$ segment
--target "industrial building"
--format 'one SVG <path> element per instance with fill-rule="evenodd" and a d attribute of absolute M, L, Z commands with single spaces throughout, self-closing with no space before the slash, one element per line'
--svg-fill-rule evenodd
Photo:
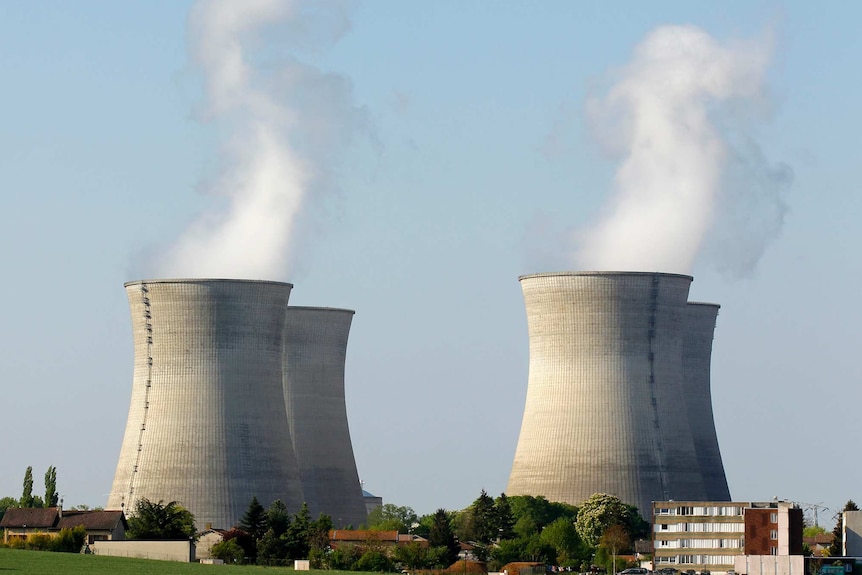
<path fill-rule="evenodd" d="M 718 305 L 687 303 L 691 277 L 679 274 L 634 272 L 564 272 L 527 275 L 520 278 L 527 314 L 530 353 L 527 395 L 518 444 L 506 493 L 510 495 L 531 495 L 578 505 L 597 492 L 612 493 L 647 515 L 654 500 L 719 500 L 730 499 L 712 417 L 709 370 L 712 338 Z"/>
<path fill-rule="evenodd" d="M 254 496 L 265 506 L 280 498 L 294 512 L 306 501 L 311 508 L 338 516 L 339 496 L 326 489 L 350 488 L 357 492 L 359 509 L 364 510 L 343 408 L 343 374 L 346 332 L 343 320 L 331 354 L 322 340 L 303 343 L 314 329 L 307 314 L 289 312 L 288 301 L 293 284 L 267 281 L 208 279 L 159 279 L 125 283 L 131 311 L 134 345 L 134 374 L 127 426 L 107 507 L 133 513 L 138 499 L 176 501 L 195 515 L 197 525 L 230 528 L 238 523 Z M 339 471 L 351 480 L 331 480 L 310 499 L 304 492 L 295 447 L 301 447 L 307 469 L 317 447 L 322 461 L 331 461 L 334 453 Z M 306 410 L 324 409 L 326 414 L 309 411 L 301 416 L 287 405 L 285 389 L 297 389 Z M 327 427 L 339 430 L 325 450 L 321 441 L 306 435 Z M 320 335 L 332 334 L 328 322 Z M 353 505 L 347 505 L 343 514 L 353 513 Z M 319 384 L 320 398 L 311 392 Z M 316 368 L 321 361 L 328 367 Z"/>

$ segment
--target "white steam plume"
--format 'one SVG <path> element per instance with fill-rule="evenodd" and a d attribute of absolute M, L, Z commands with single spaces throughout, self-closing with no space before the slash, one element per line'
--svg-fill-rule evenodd
<path fill-rule="evenodd" d="M 331 185 L 326 167 L 332 163 L 361 119 L 351 102 L 351 84 L 342 77 L 325 73 L 297 59 L 296 52 L 325 48 L 349 28 L 349 22 L 335 3 L 286 0 L 201 0 L 194 5 L 189 18 L 188 33 L 192 61 L 204 77 L 205 97 L 201 118 L 213 122 L 222 138 L 221 171 L 203 188 L 213 198 L 212 205 L 194 220 L 166 253 L 158 267 L 164 276 L 283 279 L 287 275 L 291 237 L 308 195 Z"/>
<path fill-rule="evenodd" d="M 693 26 L 664 26 L 653 31 L 636 49 L 633 58 L 604 98 L 590 101 L 587 110 L 596 136 L 607 149 L 623 158 L 615 177 L 613 194 L 604 217 L 597 225 L 578 234 L 577 265 L 583 269 L 660 271 L 690 273 L 699 252 L 710 243 L 709 251 L 722 268 L 740 275 L 751 269 L 780 228 L 785 210 L 780 193 L 789 181 L 788 170 L 769 167 L 748 134 L 751 119 L 767 106 L 763 80 L 769 58 L 769 42 L 751 42 L 723 45 Z M 735 244 L 730 251 L 720 246 L 722 230 L 732 230 Z M 746 141 L 746 146 L 735 144 L 736 140 Z"/>

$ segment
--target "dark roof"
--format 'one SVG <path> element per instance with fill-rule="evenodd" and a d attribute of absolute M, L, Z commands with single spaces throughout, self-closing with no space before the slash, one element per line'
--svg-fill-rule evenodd
<path fill-rule="evenodd" d="M 121 523 L 125 529 L 127 526 L 123 511 L 68 511 L 64 513 L 57 526 L 59 529 L 68 528 L 72 528 L 82 525 L 88 530 L 113 530 Z"/>
<path fill-rule="evenodd" d="M 0 521 L 0 527 L 17 528 L 54 528 L 58 522 L 59 516 L 59 508 L 55 507 L 48 508 L 8 508 Z"/>

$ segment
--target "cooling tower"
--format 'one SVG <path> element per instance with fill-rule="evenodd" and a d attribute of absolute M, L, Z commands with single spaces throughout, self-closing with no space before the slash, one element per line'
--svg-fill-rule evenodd
<path fill-rule="evenodd" d="M 356 529 L 366 522 L 367 514 L 357 471 L 349 432 L 344 389 L 344 376 L 348 336 L 354 311 L 342 309 L 301 307 L 288 307 L 284 348 L 284 396 L 293 443 L 305 497 L 313 517 L 321 513 L 329 515 L 337 528 L 352 525 Z"/>
<path fill-rule="evenodd" d="M 303 497 L 284 404 L 282 381 L 282 350 L 285 319 L 292 284 L 260 281 L 220 280 L 152 280 L 125 283 L 131 310 L 134 344 L 134 374 L 129 416 L 108 507 L 133 513 L 137 499 L 176 501 L 194 513 L 198 527 L 211 523 L 214 527 L 229 528 L 237 524 L 254 496 L 265 506 L 277 498 L 293 509 L 300 507 Z"/>
<path fill-rule="evenodd" d="M 713 337 L 719 305 L 714 304 L 690 302 L 687 306 L 685 323 L 686 331 L 683 350 L 683 367 L 686 384 L 686 411 L 689 418 L 699 465 L 703 478 L 705 493 L 704 501 L 730 501 L 730 495 L 725 475 L 714 423 L 711 396 L 710 373 Z"/>
<path fill-rule="evenodd" d="M 520 277 L 527 312 L 530 360 L 527 396 L 520 435 L 506 494 L 543 496 L 548 499 L 578 505 L 597 492 L 613 493 L 648 516 L 653 500 L 701 500 L 705 498 L 704 476 L 688 414 L 687 387 L 683 365 L 686 332 L 687 300 L 691 277 L 678 274 L 622 272 L 576 272 L 539 274 Z"/>

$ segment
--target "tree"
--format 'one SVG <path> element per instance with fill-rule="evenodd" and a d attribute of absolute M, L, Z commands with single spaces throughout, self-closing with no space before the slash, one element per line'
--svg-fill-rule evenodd
<path fill-rule="evenodd" d="M 467 511 L 464 523 L 462 525 L 462 540 L 468 540 L 484 544 L 488 544 L 497 538 L 498 534 L 498 525 L 494 501 L 483 488 L 479 496 L 473 503 Z"/>
<path fill-rule="evenodd" d="M 439 559 L 443 567 L 447 567 L 453 564 L 457 560 L 460 549 L 460 547 L 451 528 L 449 516 L 445 509 L 439 508 L 433 515 L 433 519 L 428 536 L 428 543 L 430 547 L 435 548 L 439 547 L 445 550 L 440 556 Z"/>
<path fill-rule="evenodd" d="M 63 528 L 54 539 L 52 543 L 52 550 L 57 552 L 76 553 L 80 553 L 86 539 L 87 533 L 86 529 L 82 524 L 73 528 Z"/>
<path fill-rule="evenodd" d="M 287 532 L 291 524 L 291 517 L 285 505 L 280 499 L 276 499 L 269 507 L 266 512 L 266 526 L 273 531 L 275 535 L 279 537 Z"/>
<path fill-rule="evenodd" d="M 247 533 L 256 541 L 260 539 L 267 530 L 266 519 L 266 511 L 254 495 L 250 502 L 247 510 L 239 524 L 239 528 Z"/>
<path fill-rule="evenodd" d="M 628 549 L 631 544 L 631 540 L 625 528 L 619 524 L 613 524 L 606 529 L 601 538 L 600 542 L 601 546 L 612 552 L 613 575 L 616 575 L 616 557 L 619 552 Z"/>
<path fill-rule="evenodd" d="M 33 507 L 34 499 L 32 494 L 33 484 L 32 466 L 28 466 L 26 469 L 24 478 L 22 495 L 19 502 L 21 508 L 28 508 Z"/>
<path fill-rule="evenodd" d="M 617 496 L 601 493 L 596 493 L 583 503 L 578 513 L 575 525 L 579 536 L 589 546 L 596 547 L 605 531 L 612 525 L 622 525 L 630 536 L 641 537 L 648 533 L 649 526 L 644 527 L 645 522 L 639 515 L 635 507 L 624 504 Z"/>
<path fill-rule="evenodd" d="M 412 508 L 408 506 L 397 506 L 393 504 L 385 504 L 369 512 L 367 522 L 369 529 L 385 531 L 388 530 L 396 530 L 400 533 L 407 533 L 411 528 L 414 523 L 418 523 L 416 514 Z"/>
<path fill-rule="evenodd" d="M 5 513 L 6 509 L 11 508 L 18 506 L 19 500 L 12 497 L 6 497 L 0 498 L 0 520 Z"/>
<path fill-rule="evenodd" d="M 295 516 L 285 536 L 287 543 L 287 557 L 293 559 L 300 559 L 307 558 L 310 550 L 309 540 L 311 525 L 310 512 L 306 503 L 303 503 L 302 507 Z"/>
<path fill-rule="evenodd" d="M 859 509 L 853 500 L 848 500 L 843 509 L 838 515 L 836 525 L 833 531 L 833 540 L 828 550 L 829 556 L 834 557 L 842 556 L 844 552 L 843 545 L 843 513 L 847 511 L 858 511 Z"/>
<path fill-rule="evenodd" d="M 497 536 L 499 540 L 514 538 L 514 530 L 515 520 L 508 497 L 503 492 L 495 502 L 495 513 L 498 532 Z"/>
<path fill-rule="evenodd" d="M 581 560 L 587 558 L 588 553 L 584 552 L 582 543 L 575 528 L 573 521 L 569 518 L 562 517 L 547 526 L 541 531 L 540 537 L 541 541 L 553 547 L 556 551 L 557 559 L 556 564 L 566 566 L 578 566 Z"/>
<path fill-rule="evenodd" d="M 223 560 L 226 564 L 237 563 L 242 561 L 244 557 L 244 550 L 235 539 L 228 539 L 215 544 L 211 550 L 211 554 L 214 558 Z"/>
<path fill-rule="evenodd" d="M 53 507 L 57 506 L 59 500 L 59 496 L 57 492 L 57 486 L 56 482 L 57 478 L 56 467 L 50 465 L 44 476 L 45 491 L 44 506 L 47 507 Z"/>
<path fill-rule="evenodd" d="M 193 515 L 175 501 L 165 503 L 161 500 L 157 502 L 152 502 L 144 497 L 135 502 L 134 512 L 128 521 L 129 528 L 125 536 L 131 539 L 193 539 L 196 535 Z"/>

